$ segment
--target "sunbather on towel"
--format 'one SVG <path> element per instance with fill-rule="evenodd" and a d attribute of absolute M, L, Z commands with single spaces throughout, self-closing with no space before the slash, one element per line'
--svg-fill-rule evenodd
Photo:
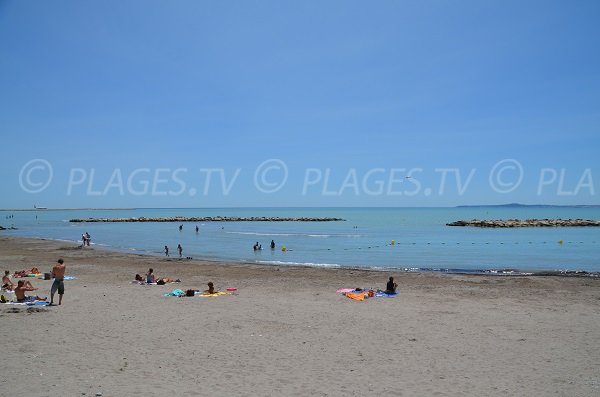
<path fill-rule="evenodd" d="M 146 274 L 146 283 L 151 284 L 156 283 L 156 279 L 153 273 L 153 268 L 150 268 Z"/>
<path fill-rule="evenodd" d="M 214 294 L 218 292 L 219 292 L 214 289 L 214 286 L 212 282 L 208 282 L 208 290 L 203 291 L 204 294 Z"/>
<path fill-rule="evenodd" d="M 396 289 L 398 285 L 398 284 L 394 282 L 394 278 L 390 276 L 386 286 L 385 294 L 394 294 L 396 293 Z"/>
<path fill-rule="evenodd" d="M 27 270 L 15 271 L 14 276 L 15 277 L 19 278 L 26 277 L 30 274 L 40 274 L 40 272 L 38 268 L 37 267 L 33 267 L 29 270 Z"/>
<path fill-rule="evenodd" d="M 136 274 L 135 277 L 134 281 L 132 281 L 132 283 L 137 284 L 146 284 L 146 282 L 144 278 L 139 274 Z"/>
<path fill-rule="evenodd" d="M 16 286 L 12 281 L 10 278 L 10 271 L 6 269 L 5 274 L 2 279 L 2 289 L 10 290 L 14 290 L 14 289 Z"/>
<path fill-rule="evenodd" d="M 156 282 L 159 285 L 163 285 L 168 283 L 181 282 L 181 280 L 179 279 L 175 279 L 167 277 L 165 277 L 163 278 L 157 279 Z"/>
<path fill-rule="evenodd" d="M 42 298 L 38 296 L 25 296 L 25 292 L 38 290 L 38 288 L 33 287 L 31 283 L 28 281 L 19 280 L 17 286 L 14 291 L 18 303 L 26 302 L 30 302 L 36 300 L 46 300 L 47 297 Z"/>

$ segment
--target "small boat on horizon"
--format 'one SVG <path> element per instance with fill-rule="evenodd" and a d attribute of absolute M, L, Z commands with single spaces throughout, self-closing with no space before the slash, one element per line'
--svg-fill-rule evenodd
<path fill-rule="evenodd" d="M 39 210 L 46 210 L 49 208 L 45 207 L 39 207 L 35 205 L 34 204 L 34 209 Z"/>

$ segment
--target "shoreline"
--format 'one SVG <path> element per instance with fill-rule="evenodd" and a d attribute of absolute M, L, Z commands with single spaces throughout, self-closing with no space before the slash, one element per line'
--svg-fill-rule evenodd
<path fill-rule="evenodd" d="M 219 258 L 204 257 L 180 258 L 174 256 L 166 258 L 162 253 L 135 249 L 118 248 L 106 245 L 99 245 L 92 242 L 92 247 L 82 247 L 78 242 L 71 240 L 54 239 L 45 237 L 0 236 L 0 238 L 49 241 L 71 244 L 74 249 L 80 249 L 84 251 L 91 249 L 128 255 L 145 256 L 150 258 L 163 259 L 185 263 L 209 263 L 213 265 L 233 265 L 252 266 L 270 268 L 319 269 L 328 269 L 352 271 L 362 271 L 378 273 L 413 274 L 441 274 L 475 276 L 506 277 L 574 277 L 600 279 L 600 272 L 591 272 L 580 270 L 525 270 L 516 268 L 494 269 L 472 269 L 425 267 L 409 267 L 405 266 L 393 267 L 330 264 L 326 265 L 322 264 L 282 263 L 284 262 L 231 260 Z"/>

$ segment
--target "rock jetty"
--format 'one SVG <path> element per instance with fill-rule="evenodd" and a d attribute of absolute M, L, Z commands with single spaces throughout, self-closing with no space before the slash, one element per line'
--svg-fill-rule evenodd
<path fill-rule="evenodd" d="M 461 220 L 445 224 L 448 226 L 466 226 L 488 228 L 505 228 L 528 227 L 596 227 L 600 226 L 600 221 L 593 220 L 573 219 L 564 220 L 562 219 L 533 219 L 521 220 L 517 219 L 499 220 L 482 220 L 475 219 L 471 220 Z"/>
<path fill-rule="evenodd" d="M 153 218 L 141 217 L 119 218 L 98 218 L 72 219 L 68 222 L 76 223 L 113 222 L 321 222 L 344 221 L 346 219 L 330 217 L 245 217 L 223 216 L 218 216 L 214 217 L 165 217 Z"/>

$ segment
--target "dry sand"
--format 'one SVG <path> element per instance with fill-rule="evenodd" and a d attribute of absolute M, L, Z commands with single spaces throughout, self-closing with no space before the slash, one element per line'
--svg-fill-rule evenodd
<path fill-rule="evenodd" d="M 334 292 L 340 287 L 384 287 L 389 273 L 371 271 L 264 266 L 173 260 L 89 248 L 79 249 L 72 244 L 46 240 L 0 237 L 0 262 L 2 269 L 19 270 L 37 266 L 46 273 L 60 256 L 65 259 L 68 274 L 79 279 L 67 282 L 63 306 L 32 308 L 14 305 L 0 305 L 0 336 L 2 340 L 0 395 L 45 396 L 143 396 L 257 396 L 342 396 L 387 395 L 410 396 L 458 395 L 583 396 L 600 395 L 600 280 L 590 278 L 479 276 L 436 274 L 395 274 L 402 295 L 395 298 L 373 298 L 359 303 Z M 238 295 L 209 298 L 195 297 L 175 298 L 162 296 L 175 288 L 203 288 L 211 280 L 217 288 L 238 287 Z M 157 275 L 181 278 L 183 283 L 160 286 L 131 285 L 134 273 L 145 273 L 150 266 Z M 49 292 L 51 281 L 33 280 L 43 295 Z"/>

